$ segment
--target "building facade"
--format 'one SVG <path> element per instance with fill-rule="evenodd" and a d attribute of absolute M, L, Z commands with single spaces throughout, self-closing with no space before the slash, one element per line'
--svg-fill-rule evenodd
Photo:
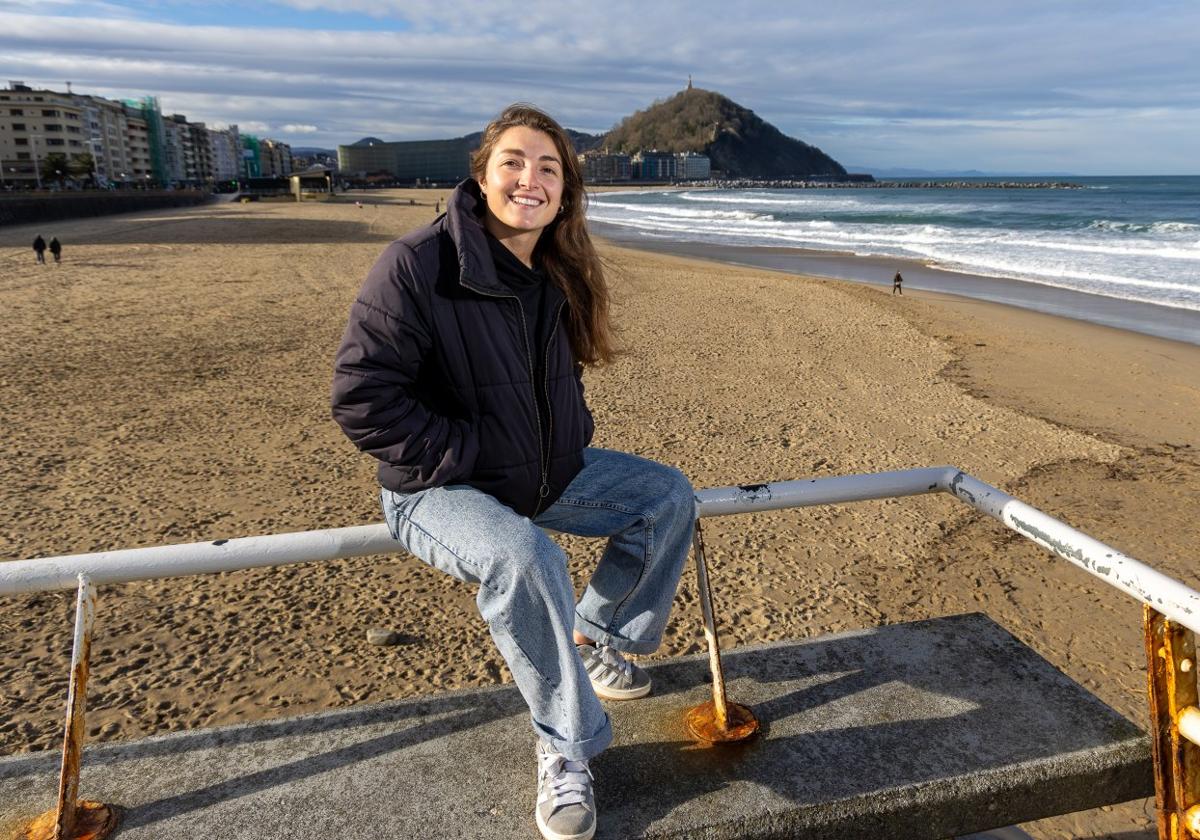
<path fill-rule="evenodd" d="M 708 156 L 692 152 L 685 152 L 676 154 L 676 176 L 678 180 L 708 180 L 711 176 L 711 162 Z"/>
<path fill-rule="evenodd" d="M 608 183 L 631 180 L 632 176 L 632 165 L 630 156 L 626 154 L 614 153 L 598 150 L 591 150 L 578 155 L 586 183 Z"/>
<path fill-rule="evenodd" d="M 361 177 L 371 174 L 388 173 L 398 181 L 413 182 L 458 182 L 469 175 L 469 161 L 472 144 L 462 138 L 448 140 L 385 142 L 371 140 L 337 147 L 339 171 L 344 175 Z"/>
<path fill-rule="evenodd" d="M 249 147 L 235 125 L 218 129 L 191 122 L 182 114 L 163 115 L 156 97 L 119 101 L 81 94 L 38 89 L 14 81 L 0 93 L 0 189 L 27 189 L 47 186 L 46 180 L 79 185 L 139 187 L 197 187 L 207 189 L 257 175 L 289 176 L 294 168 L 289 144 L 255 137 Z M 56 154 L 64 155 L 67 163 L 50 172 L 47 157 Z"/>
<path fill-rule="evenodd" d="M 85 113 L 70 96 L 46 90 L 37 90 L 15 82 L 6 90 L 0 91 L 0 188 L 25 188 L 42 185 L 44 175 L 55 181 L 72 175 L 68 172 L 44 172 L 46 159 L 51 155 L 62 155 L 68 166 L 81 155 L 91 152 L 90 130 L 85 134 Z"/>

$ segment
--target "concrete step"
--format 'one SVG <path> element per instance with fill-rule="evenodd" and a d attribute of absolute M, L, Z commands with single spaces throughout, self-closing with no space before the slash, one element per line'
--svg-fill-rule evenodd
<path fill-rule="evenodd" d="M 982 614 L 968 614 L 824 637 L 735 649 L 723 656 L 730 698 L 754 708 L 766 730 L 757 740 L 740 746 L 698 747 L 682 726 L 684 710 L 710 697 L 706 657 L 687 657 L 651 666 L 656 692 L 646 700 L 608 704 L 617 737 L 613 746 L 593 762 L 601 826 L 596 837 L 770 838 L 946 838 L 1150 795 L 1153 789 L 1148 740 L 1139 730 Z M 510 684 L 300 717 L 91 747 L 86 750 L 80 795 L 124 807 L 120 840 L 204 838 L 534 838 L 534 744 L 526 707 Z M 49 808 L 55 796 L 57 756 L 44 753 L 0 758 L 0 838 L 22 819 Z"/>

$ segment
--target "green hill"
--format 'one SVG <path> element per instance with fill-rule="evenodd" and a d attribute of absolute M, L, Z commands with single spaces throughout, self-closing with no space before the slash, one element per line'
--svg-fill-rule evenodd
<path fill-rule="evenodd" d="M 694 151 L 709 155 L 713 169 L 723 170 L 731 178 L 803 179 L 815 176 L 841 178 L 847 171 L 836 161 L 815 147 L 787 136 L 749 110 L 716 92 L 689 87 L 670 98 L 626 118 L 606 135 L 600 145 L 612 151 L 629 153 L 653 149 L 672 152 Z"/>

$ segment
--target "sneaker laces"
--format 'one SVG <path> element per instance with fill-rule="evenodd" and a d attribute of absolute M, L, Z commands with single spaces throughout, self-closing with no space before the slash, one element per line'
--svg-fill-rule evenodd
<path fill-rule="evenodd" d="M 542 752 L 538 755 L 540 787 L 539 804 L 550 799 L 553 811 L 564 806 L 585 803 L 593 776 L 586 761 L 573 761 L 560 754 L 552 752 Z"/>
<path fill-rule="evenodd" d="M 631 680 L 633 675 L 633 664 L 624 658 L 622 654 L 614 648 L 608 645 L 597 643 L 596 648 L 600 656 L 601 660 L 606 666 L 616 669 L 624 679 Z"/>

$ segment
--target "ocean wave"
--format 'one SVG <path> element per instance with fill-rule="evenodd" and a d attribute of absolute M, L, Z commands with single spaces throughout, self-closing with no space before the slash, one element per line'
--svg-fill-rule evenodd
<path fill-rule="evenodd" d="M 1200 230 L 1200 224 L 1178 221 L 1161 221 L 1149 223 L 1116 221 L 1103 219 L 1098 219 L 1086 225 L 1086 229 L 1141 233 L 1189 233 Z"/>
<path fill-rule="evenodd" d="M 748 220 L 761 219 L 768 220 L 772 218 L 769 214 L 743 210 L 706 210 L 670 207 L 659 205 L 644 205 L 610 202 L 599 205 L 591 204 L 589 218 L 598 207 L 630 211 L 640 213 L 645 221 L 652 221 L 656 218 L 687 218 L 721 220 Z"/>

